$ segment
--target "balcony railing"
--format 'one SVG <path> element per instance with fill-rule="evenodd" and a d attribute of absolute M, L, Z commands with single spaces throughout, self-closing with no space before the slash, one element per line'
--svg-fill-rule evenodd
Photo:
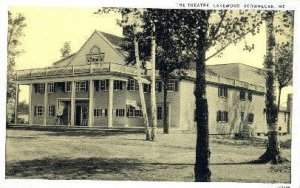
<path fill-rule="evenodd" d="M 257 91 L 260 92 L 265 92 L 265 87 L 257 85 L 250 84 L 247 82 L 237 80 L 223 77 L 212 75 L 206 74 L 206 81 L 208 82 L 221 84 L 233 86 L 244 88 L 251 90 Z M 196 78 L 196 72 L 193 70 L 189 70 L 191 71 L 187 71 L 187 75 L 193 78 Z"/>
<path fill-rule="evenodd" d="M 75 66 L 57 67 L 49 67 L 45 68 L 31 69 L 21 70 L 17 71 L 17 78 L 18 80 L 35 78 L 44 77 L 49 77 L 66 76 L 70 76 L 86 74 L 94 74 L 108 72 L 114 72 L 126 74 L 136 75 L 136 68 L 132 66 L 128 65 L 114 63 L 108 62 L 104 62 L 100 64 L 79 65 Z"/>
<path fill-rule="evenodd" d="M 75 66 L 61 67 L 51 67 L 35 69 L 31 69 L 21 70 L 17 71 L 17 80 L 22 80 L 38 78 L 56 77 L 63 76 L 70 76 L 81 75 L 114 72 L 123 74 L 127 74 L 135 76 L 137 72 L 135 67 L 130 65 L 120 64 L 109 62 L 104 62 L 100 64 L 79 65 Z M 265 92 L 265 87 L 260 86 L 237 80 L 218 76 L 206 74 L 206 81 L 209 82 L 222 84 L 245 88 L 250 90 L 254 90 L 260 92 Z M 196 74 L 195 70 L 190 70 L 185 72 L 188 74 L 186 75 L 192 78 L 196 78 Z M 146 72 L 142 71 L 143 76 L 149 76 L 150 71 Z M 156 76 L 159 76 L 158 71 L 156 71 Z"/>

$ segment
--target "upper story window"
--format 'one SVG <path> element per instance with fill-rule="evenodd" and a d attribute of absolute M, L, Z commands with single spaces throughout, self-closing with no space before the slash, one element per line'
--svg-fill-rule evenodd
<path fill-rule="evenodd" d="M 224 86 L 219 86 L 218 89 L 218 96 L 222 98 L 227 98 L 228 96 L 228 88 Z"/>
<path fill-rule="evenodd" d="M 49 83 L 48 86 L 48 93 L 54 93 L 55 91 L 55 84 L 53 83 Z"/>
<path fill-rule="evenodd" d="M 35 93 L 39 93 L 43 94 L 45 91 L 45 84 L 36 84 L 35 89 Z"/>
<path fill-rule="evenodd" d="M 245 101 L 245 97 L 246 93 L 245 90 L 241 90 L 240 93 L 240 100 Z"/>
<path fill-rule="evenodd" d="M 80 82 L 76 82 L 76 92 L 87 91 L 87 82 L 85 81 L 78 81 Z"/>
<path fill-rule="evenodd" d="M 65 82 L 65 92 L 71 92 L 71 82 Z"/>
<path fill-rule="evenodd" d="M 122 81 L 118 80 L 114 80 L 114 90 L 122 90 L 123 89 L 123 85 Z"/>
<path fill-rule="evenodd" d="M 156 84 L 156 90 L 157 92 L 161 92 L 162 90 L 162 82 L 160 81 L 158 81 L 154 84 Z"/>
<path fill-rule="evenodd" d="M 89 54 L 86 55 L 88 64 L 96 63 L 100 63 L 104 61 L 104 54 L 99 47 L 95 45 L 96 46 L 93 46 L 90 50 Z"/>
<path fill-rule="evenodd" d="M 252 94 L 251 92 L 250 92 L 248 92 L 248 100 L 251 101 L 252 101 L 252 97 L 253 99 Z"/>
<path fill-rule="evenodd" d="M 100 80 L 99 83 L 99 87 L 100 91 L 107 91 L 109 86 L 108 85 L 108 80 Z"/>
<path fill-rule="evenodd" d="M 169 80 L 167 83 L 167 91 L 178 91 L 178 81 L 173 80 Z"/>
<path fill-rule="evenodd" d="M 146 94 L 147 93 L 151 91 L 151 85 L 149 84 L 143 84 L 143 90 Z"/>
<path fill-rule="evenodd" d="M 128 85 L 127 89 L 130 91 L 138 91 L 139 89 L 138 81 L 134 79 L 129 79 L 128 81 Z"/>

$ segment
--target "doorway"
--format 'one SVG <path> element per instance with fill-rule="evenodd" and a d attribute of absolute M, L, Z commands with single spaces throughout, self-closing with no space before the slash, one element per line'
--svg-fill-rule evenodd
<path fill-rule="evenodd" d="M 88 124 L 88 102 L 86 101 L 76 101 L 75 106 L 76 106 L 75 111 L 75 125 L 80 126 L 87 126 Z"/>

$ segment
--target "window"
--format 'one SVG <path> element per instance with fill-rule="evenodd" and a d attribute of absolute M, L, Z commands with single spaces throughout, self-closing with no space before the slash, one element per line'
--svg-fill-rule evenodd
<path fill-rule="evenodd" d="M 241 120 L 243 123 L 244 119 L 244 112 L 241 112 Z"/>
<path fill-rule="evenodd" d="M 54 93 L 54 88 L 55 90 L 54 84 L 55 83 L 48 83 L 48 93 Z"/>
<path fill-rule="evenodd" d="M 128 84 L 128 88 L 126 88 L 130 91 L 138 91 L 139 90 L 139 86 L 137 80 L 133 79 L 129 79 Z"/>
<path fill-rule="evenodd" d="M 226 111 L 217 111 L 217 122 L 228 122 L 228 112 Z"/>
<path fill-rule="evenodd" d="M 282 127 L 278 127 L 278 130 L 281 131 L 282 129 Z"/>
<path fill-rule="evenodd" d="M 145 93 L 149 93 L 151 90 L 151 85 L 149 84 L 143 84 L 143 90 Z"/>
<path fill-rule="evenodd" d="M 228 89 L 224 86 L 219 86 L 218 89 L 218 96 L 222 98 L 227 98 L 228 96 Z"/>
<path fill-rule="evenodd" d="M 94 111 L 94 116 L 97 117 L 107 117 L 108 115 L 107 109 L 101 109 L 95 108 Z"/>
<path fill-rule="evenodd" d="M 125 115 L 125 109 L 116 109 L 116 117 L 124 117 Z"/>
<path fill-rule="evenodd" d="M 178 91 L 178 81 L 171 80 L 167 82 L 167 91 Z"/>
<path fill-rule="evenodd" d="M 35 91 L 37 93 L 43 94 L 45 91 L 45 84 L 36 84 Z"/>
<path fill-rule="evenodd" d="M 87 85 L 86 81 L 79 81 L 81 82 L 76 82 L 76 92 L 87 91 Z"/>
<path fill-rule="evenodd" d="M 248 123 L 250 124 L 254 122 L 254 114 L 253 113 L 249 113 L 248 116 Z"/>
<path fill-rule="evenodd" d="M 71 82 L 65 82 L 65 92 L 71 92 Z"/>
<path fill-rule="evenodd" d="M 127 110 L 127 113 L 128 117 L 142 117 L 143 115 L 142 111 L 139 107 L 135 107 L 130 105 L 129 106 Z"/>
<path fill-rule="evenodd" d="M 103 62 L 104 60 L 104 53 L 100 53 L 102 54 L 87 54 L 87 62 L 90 64 L 94 63 L 94 64 Z"/>
<path fill-rule="evenodd" d="M 123 89 L 122 85 L 122 81 L 118 80 L 114 80 L 114 90 L 122 90 Z"/>
<path fill-rule="evenodd" d="M 245 97 L 246 93 L 244 90 L 241 90 L 240 93 L 240 100 L 245 101 Z"/>
<path fill-rule="evenodd" d="M 248 100 L 251 101 L 252 101 L 252 93 L 250 92 L 248 92 Z"/>
<path fill-rule="evenodd" d="M 43 107 L 44 106 L 34 106 L 34 116 L 42 116 L 43 114 L 43 110 L 44 112 Z"/>
<path fill-rule="evenodd" d="M 55 106 L 54 105 L 50 105 L 49 108 L 48 114 L 50 117 L 54 117 L 55 115 Z"/>
<path fill-rule="evenodd" d="M 161 92 L 162 90 L 162 82 L 161 81 L 157 81 L 156 84 L 156 90 L 157 92 Z"/>
<path fill-rule="evenodd" d="M 162 107 L 157 107 L 157 120 L 162 120 L 163 118 L 163 113 L 162 115 L 163 112 Z"/>
<path fill-rule="evenodd" d="M 99 83 L 99 89 L 102 91 L 107 91 L 108 89 L 108 80 L 100 80 Z"/>

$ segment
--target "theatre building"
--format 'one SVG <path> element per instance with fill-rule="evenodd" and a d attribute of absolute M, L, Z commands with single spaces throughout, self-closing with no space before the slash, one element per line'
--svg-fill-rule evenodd
<path fill-rule="evenodd" d="M 120 47 L 122 38 L 103 32 L 95 31 L 77 52 L 54 63 L 49 67 L 37 69 L 18 70 L 16 83 L 18 91 L 19 85 L 29 85 L 29 125 L 58 125 L 116 128 L 144 128 L 138 89 L 144 89 L 148 117 L 151 117 L 150 98 L 149 71 L 142 71 L 143 83 L 143 88 L 138 88 L 136 68 L 125 63 L 126 52 L 122 51 Z M 253 134 L 263 133 L 267 131 L 265 112 L 265 96 L 264 71 L 256 68 L 238 63 L 207 66 L 206 72 L 208 105 L 209 111 L 209 128 L 211 134 L 236 134 L 245 132 Z M 195 99 L 193 94 L 194 90 L 195 70 L 191 69 L 187 73 L 187 77 L 183 79 L 171 79 L 168 84 L 168 93 L 169 123 L 171 130 L 190 130 L 195 129 Z M 163 90 L 161 80 L 157 73 L 156 85 L 158 126 L 162 128 L 163 118 Z M 287 132 L 287 125 L 281 125 L 281 132 Z"/>

